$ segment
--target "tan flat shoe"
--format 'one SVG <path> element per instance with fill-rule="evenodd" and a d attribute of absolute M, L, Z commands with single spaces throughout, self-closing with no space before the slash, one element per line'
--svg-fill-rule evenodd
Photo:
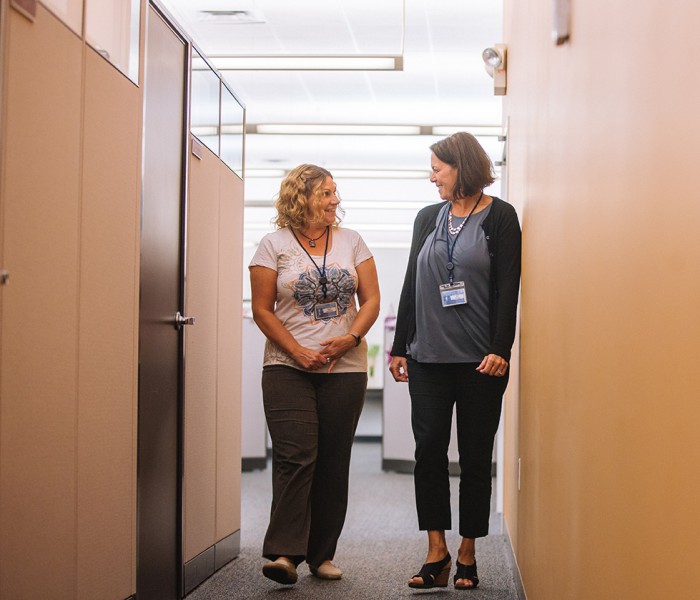
<path fill-rule="evenodd" d="M 309 566 L 311 573 L 318 578 L 326 580 L 337 580 L 341 579 L 343 574 L 341 569 L 328 560 L 318 567 Z"/>
<path fill-rule="evenodd" d="M 289 585 L 297 582 L 298 577 L 296 568 L 293 563 L 284 557 L 280 557 L 274 561 L 271 561 L 265 564 L 262 569 L 263 575 L 270 579 L 279 583 Z"/>

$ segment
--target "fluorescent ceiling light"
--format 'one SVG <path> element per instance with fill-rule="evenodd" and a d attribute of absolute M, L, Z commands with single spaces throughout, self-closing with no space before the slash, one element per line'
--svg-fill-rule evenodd
<path fill-rule="evenodd" d="M 229 125 L 225 125 L 221 124 L 221 135 L 243 135 L 243 124 Z"/>
<path fill-rule="evenodd" d="M 372 125 L 350 124 L 260 124 L 251 126 L 249 133 L 266 134 L 299 135 L 420 135 L 421 127 L 417 125 Z"/>
<path fill-rule="evenodd" d="M 245 174 L 247 178 L 280 178 L 284 177 L 287 173 L 287 171 L 283 169 L 265 168 L 249 168 L 251 169 L 246 169 Z"/>
<path fill-rule="evenodd" d="M 369 231 L 376 231 L 411 232 L 413 229 L 413 223 L 401 224 L 395 224 L 387 223 L 383 224 L 371 223 L 353 223 L 351 229 Z M 248 231 L 268 231 L 275 228 L 270 222 L 250 222 L 245 224 L 245 229 Z"/>
<path fill-rule="evenodd" d="M 399 201 L 358 201 L 342 198 L 342 190 L 340 190 L 341 194 L 341 207 L 348 210 L 402 210 L 400 211 L 413 210 L 417 211 L 434 202 L 410 201 L 403 200 Z"/>
<path fill-rule="evenodd" d="M 222 55 L 209 57 L 213 65 L 220 71 L 234 70 L 351 70 L 368 71 L 372 70 L 387 71 L 403 71 L 403 55 L 369 55 L 351 54 L 349 55 Z"/>
<path fill-rule="evenodd" d="M 411 201 L 398 200 L 396 201 L 358 201 L 350 199 L 342 198 L 342 190 L 340 190 L 341 196 L 341 208 L 348 210 L 399 210 L 403 211 L 410 210 L 420 210 L 433 202 Z M 270 199 L 249 199 L 244 202 L 245 208 L 272 208 L 274 205 L 274 200 Z"/>
<path fill-rule="evenodd" d="M 461 126 L 432 126 L 432 134 L 438 136 L 448 136 L 461 131 L 467 132 L 475 136 L 499 136 L 503 135 L 503 128 L 500 126 L 474 126 L 465 125 Z"/>
<path fill-rule="evenodd" d="M 246 133 L 251 134 L 274 135 L 402 135 L 419 135 L 448 136 L 461 131 L 468 132 L 475 136 L 485 137 L 483 136 L 497 137 L 502 136 L 504 131 L 501 126 L 493 125 L 466 125 L 442 126 L 398 125 L 362 124 L 326 124 L 304 123 L 260 123 L 246 125 Z"/>
<path fill-rule="evenodd" d="M 214 136 L 218 135 L 219 131 L 217 126 L 191 126 L 191 132 L 195 135 L 199 137 L 203 137 Z"/>
<path fill-rule="evenodd" d="M 391 249 L 410 249 L 410 242 L 386 242 L 382 241 L 372 240 L 370 245 L 374 249 L 378 248 Z M 256 248 L 259 244 L 259 240 L 252 240 L 246 239 L 243 243 L 243 248 Z M 266 231 L 273 231 L 272 227 L 265 230 Z"/>
<path fill-rule="evenodd" d="M 427 170 L 384 170 L 338 169 L 332 169 L 332 173 L 335 179 L 346 178 L 372 178 L 395 179 L 417 179 L 428 178 L 431 173 Z"/>
<path fill-rule="evenodd" d="M 350 178 L 385 179 L 419 179 L 428 178 L 431 173 L 427 170 L 395 170 L 347 169 L 331 169 L 334 179 Z M 283 178 L 288 172 L 288 170 L 282 169 L 248 168 L 245 173 L 247 178 Z"/>
<path fill-rule="evenodd" d="M 410 242 L 384 242 L 380 241 L 372 240 L 370 244 L 373 249 L 379 248 L 390 249 L 410 249 Z"/>

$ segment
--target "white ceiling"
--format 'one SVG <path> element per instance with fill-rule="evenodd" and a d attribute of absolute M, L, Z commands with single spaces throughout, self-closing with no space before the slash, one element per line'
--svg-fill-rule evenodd
<path fill-rule="evenodd" d="M 427 132 L 431 126 L 501 126 L 501 100 L 493 95 L 493 83 L 483 68 L 481 50 L 502 40 L 502 2 L 496 0 L 162 0 L 206 56 L 315 54 L 404 54 L 403 70 L 374 72 L 346 71 L 222 71 L 223 77 L 246 106 L 246 125 L 291 123 L 326 124 L 420 125 Z M 353 179 L 336 176 L 346 212 L 345 225 L 358 229 L 369 243 L 402 246 L 408 245 L 412 220 L 419 207 L 438 200 L 435 189 L 427 180 L 430 144 L 441 138 L 430 135 L 393 136 L 325 135 L 274 135 L 250 134 L 246 136 L 245 168 L 252 174 L 254 169 L 288 169 L 304 161 L 322 165 L 330 170 L 355 169 L 423 170 L 426 175 L 420 179 L 395 176 L 390 179 Z M 279 187 L 279 178 L 246 177 L 246 240 L 249 246 L 270 229 L 271 201 Z M 479 138 L 495 161 L 501 158 L 502 144 L 494 137 Z M 241 11 L 250 22 L 238 22 L 220 11 Z"/>

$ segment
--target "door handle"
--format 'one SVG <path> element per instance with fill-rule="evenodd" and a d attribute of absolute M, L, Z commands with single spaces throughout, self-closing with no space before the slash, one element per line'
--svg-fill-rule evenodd
<path fill-rule="evenodd" d="M 195 317 L 187 317 L 183 315 L 178 311 L 175 317 L 175 325 L 178 329 L 185 325 L 195 325 Z"/>

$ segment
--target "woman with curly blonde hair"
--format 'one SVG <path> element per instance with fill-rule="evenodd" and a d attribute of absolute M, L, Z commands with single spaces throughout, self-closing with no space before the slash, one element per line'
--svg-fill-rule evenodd
<path fill-rule="evenodd" d="M 269 560 L 263 567 L 263 575 L 277 582 L 290 585 L 297 581 L 297 565 L 306 560 L 312 574 L 323 579 L 341 579 L 342 571 L 332 563 L 346 513 L 351 449 L 367 386 L 367 345 L 363 338 L 379 314 L 379 291 L 375 264 L 371 253 L 357 232 L 339 227 L 339 197 L 330 171 L 314 165 L 304 164 L 293 169 L 283 180 L 276 204 L 276 231 L 264 236 L 250 264 L 253 319 L 267 338 L 262 373 L 263 402 L 273 449 L 272 465 L 273 495 L 270 521 L 263 545 L 263 556 Z"/>

